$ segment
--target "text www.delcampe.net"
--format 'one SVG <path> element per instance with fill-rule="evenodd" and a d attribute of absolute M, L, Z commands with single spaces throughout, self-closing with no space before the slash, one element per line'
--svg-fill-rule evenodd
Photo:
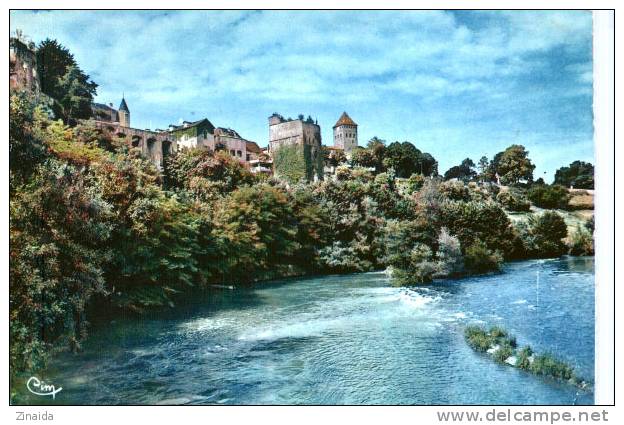
<path fill-rule="evenodd" d="M 471 422 L 515 422 L 548 423 L 552 424 L 560 422 L 593 422 L 608 421 L 607 410 L 597 411 L 584 411 L 578 410 L 570 411 L 522 410 L 507 409 L 493 409 L 486 412 L 476 410 L 454 411 L 437 411 L 438 422 L 460 422 L 464 421 Z"/>

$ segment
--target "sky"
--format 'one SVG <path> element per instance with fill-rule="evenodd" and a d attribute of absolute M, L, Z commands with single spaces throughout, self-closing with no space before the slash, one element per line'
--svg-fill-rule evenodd
<path fill-rule="evenodd" d="M 332 127 L 344 110 L 357 122 L 360 146 L 375 135 L 388 142 L 409 141 L 438 160 L 440 173 L 470 156 L 476 163 L 483 154 L 490 158 L 512 144 L 524 144 L 536 168 L 533 177 L 551 181 L 556 169 L 578 159 L 593 163 L 592 64 L 592 15 L 584 11 L 11 11 L 10 31 L 20 29 L 36 43 L 48 37 L 58 40 L 73 53 L 80 67 L 98 84 L 96 101 L 119 105 L 123 93 L 131 113 L 133 128 L 165 128 L 170 124 L 207 118 L 216 126 L 232 128 L 264 147 L 268 142 L 268 118 L 274 111 L 294 119 L 299 113 L 318 119 L 324 144 L 333 145 Z"/>

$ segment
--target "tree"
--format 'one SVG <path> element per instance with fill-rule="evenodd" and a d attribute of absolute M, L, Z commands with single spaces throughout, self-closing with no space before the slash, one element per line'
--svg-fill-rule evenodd
<path fill-rule="evenodd" d="M 237 160 L 225 152 L 220 151 L 215 153 L 203 148 L 195 148 L 193 149 L 186 149 L 175 153 L 167 159 L 164 170 L 164 180 L 166 188 L 174 190 L 186 190 L 199 199 L 206 201 L 214 198 L 219 195 L 230 192 L 241 186 L 252 183 L 256 181 L 255 176 Z"/>
<path fill-rule="evenodd" d="M 427 176 L 437 172 L 435 159 L 429 154 L 423 153 L 411 143 L 406 141 L 402 143 L 395 142 L 386 147 L 383 161 L 383 165 L 386 169 L 393 168 L 397 177 L 406 178 L 410 177 L 412 174 L 417 173 Z"/>
<path fill-rule="evenodd" d="M 42 92 L 53 98 L 57 99 L 62 96 L 58 88 L 58 82 L 59 78 L 63 77 L 70 66 L 76 66 L 77 64 L 73 56 L 68 49 L 61 45 L 58 41 L 47 38 L 39 44 L 36 54 L 38 74 L 40 79 Z"/>
<path fill-rule="evenodd" d="M 594 166 L 590 163 L 576 160 L 567 167 L 561 167 L 556 171 L 555 176 L 554 183 L 567 187 L 571 187 L 581 189 L 594 189 Z"/>
<path fill-rule="evenodd" d="M 86 325 L 85 311 L 90 298 L 95 295 L 105 295 L 108 291 L 102 269 L 109 256 L 108 241 L 111 230 L 109 208 L 99 195 L 87 189 L 85 173 L 54 159 L 50 159 L 40 166 L 29 185 L 23 186 L 11 196 L 9 213 L 10 217 L 9 319 L 10 327 L 10 362 L 11 374 L 24 370 L 32 372 L 43 366 L 50 348 L 67 347 L 77 349 L 85 335 Z"/>
<path fill-rule="evenodd" d="M 459 166 L 454 166 L 449 169 L 444 175 L 444 179 L 447 180 L 454 178 L 466 181 L 473 180 L 477 175 L 476 171 L 474 170 L 475 166 L 474 162 L 469 158 L 465 158 Z"/>
<path fill-rule="evenodd" d="M 292 208 L 284 191 L 266 184 L 261 184 L 253 186 L 240 188 L 216 205 L 214 217 L 215 224 L 214 237 L 227 247 L 227 254 L 222 260 L 228 264 L 229 278 L 241 281 L 250 281 L 267 273 L 275 275 L 275 266 L 288 264 L 294 253 L 298 251 L 300 245 L 294 240 L 297 233 L 297 227 Z"/>
<path fill-rule="evenodd" d="M 42 91 L 54 100 L 53 109 L 56 115 L 67 123 L 76 119 L 82 119 L 91 117 L 91 103 L 96 93 L 97 84 L 91 81 L 88 75 L 81 70 L 69 50 L 55 40 L 46 39 L 39 45 L 36 53 L 38 70 L 41 82 Z"/>
<path fill-rule="evenodd" d="M 446 201 L 442 206 L 440 213 L 440 224 L 445 227 L 460 240 L 463 249 L 472 246 L 479 240 L 485 243 L 486 247 L 493 252 L 500 251 L 506 258 L 510 258 L 515 248 L 515 234 L 511 223 L 507 215 L 500 206 L 492 202 L 485 203 L 472 201 L 468 202 L 458 201 Z"/>
<path fill-rule="evenodd" d="M 533 179 L 533 171 L 535 168 L 528 156 L 529 153 L 524 146 L 513 144 L 502 152 L 497 153 L 491 162 L 489 171 L 491 175 L 498 175 L 500 179 L 501 184 L 508 185 L 512 185 L 517 184 L 524 180 L 530 184 Z"/>
<path fill-rule="evenodd" d="M 477 165 L 479 172 L 480 179 L 483 181 L 488 181 L 492 179 L 487 177 L 487 172 L 488 170 L 490 165 L 489 160 L 486 156 L 482 156 L 479 160 Z"/>
<path fill-rule="evenodd" d="M 380 173 L 385 171 L 383 163 L 386 149 L 385 142 L 375 136 L 367 142 L 366 148 L 361 147 L 353 151 L 351 155 L 351 163 L 354 165 L 369 168 L 374 168 L 376 173 Z"/>
<path fill-rule="evenodd" d="M 341 164 L 346 162 L 347 160 L 346 156 L 343 150 L 331 149 L 325 146 L 322 147 L 323 158 L 326 165 L 336 167 Z"/>
<path fill-rule="evenodd" d="M 92 116 L 91 104 L 96 93 L 97 84 L 89 80 L 88 74 L 87 76 L 76 66 L 69 66 L 64 76 L 58 79 L 58 85 L 59 97 L 55 99 L 54 109 L 58 116 L 66 123 L 72 123 L 77 119 L 88 119 Z"/>

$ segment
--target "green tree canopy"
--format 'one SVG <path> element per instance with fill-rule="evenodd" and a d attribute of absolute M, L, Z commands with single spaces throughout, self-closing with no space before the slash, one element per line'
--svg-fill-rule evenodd
<path fill-rule="evenodd" d="M 447 180 L 454 178 L 466 181 L 473 180 L 477 175 L 476 171 L 474 170 L 475 166 L 474 162 L 469 158 L 465 158 L 459 166 L 454 166 L 447 170 L 444 175 L 444 179 Z"/>
<path fill-rule="evenodd" d="M 569 187 L 581 189 L 594 189 L 594 166 L 590 163 L 576 160 L 567 167 L 561 167 L 556 171 L 555 176 L 554 183 Z"/>
<path fill-rule="evenodd" d="M 386 169 L 393 168 L 397 177 L 407 178 L 416 173 L 422 174 L 426 176 L 432 175 L 436 171 L 436 161 L 430 154 L 424 153 L 419 150 L 411 143 L 406 141 L 402 143 L 395 142 L 386 147 L 384 156 L 383 164 Z"/>
<path fill-rule="evenodd" d="M 524 146 L 513 144 L 503 151 L 496 154 L 490 165 L 490 176 L 498 175 L 502 184 L 509 185 L 519 184 L 523 179 L 530 184 L 533 179 L 533 171 L 535 168 L 528 156 L 529 153 Z"/>
<path fill-rule="evenodd" d="M 42 91 L 54 100 L 53 109 L 56 115 L 67 123 L 76 119 L 85 119 L 91 117 L 91 103 L 96 93 L 97 84 L 90 80 L 90 77 L 81 70 L 70 51 L 55 40 L 46 39 L 39 45 L 36 53 L 38 70 L 41 82 Z"/>

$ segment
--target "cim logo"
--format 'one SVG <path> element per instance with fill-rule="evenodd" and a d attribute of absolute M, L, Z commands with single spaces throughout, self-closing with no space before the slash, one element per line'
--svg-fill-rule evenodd
<path fill-rule="evenodd" d="M 62 390 L 62 386 L 57 389 L 54 385 L 46 384 L 44 381 L 40 380 L 36 377 L 32 377 L 28 379 L 26 385 L 27 389 L 33 394 L 41 396 L 49 396 L 51 395 L 54 400 L 56 395 Z"/>

